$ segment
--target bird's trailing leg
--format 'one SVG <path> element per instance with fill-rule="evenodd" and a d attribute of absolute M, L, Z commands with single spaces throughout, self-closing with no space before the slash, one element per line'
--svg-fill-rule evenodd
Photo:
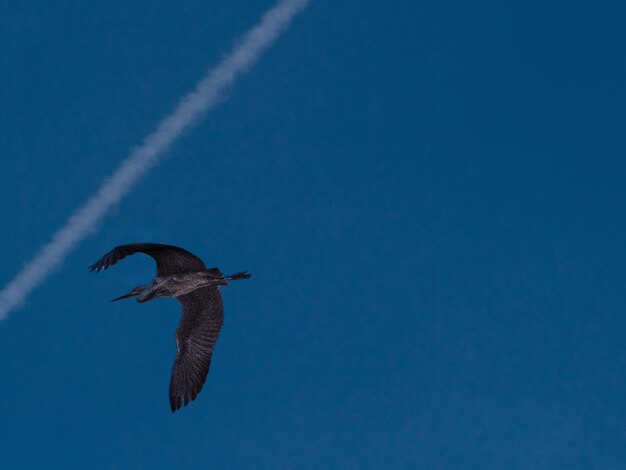
<path fill-rule="evenodd" d="M 212 268 L 204 271 L 208 275 L 210 280 L 217 281 L 219 285 L 227 285 L 226 281 L 245 279 L 252 277 L 247 271 L 239 272 L 235 274 L 224 276 L 218 268 Z"/>
<path fill-rule="evenodd" d="M 226 280 L 234 280 L 247 279 L 251 277 L 251 274 L 246 271 L 242 272 L 240 272 L 232 275 L 226 276 L 223 278 Z"/>

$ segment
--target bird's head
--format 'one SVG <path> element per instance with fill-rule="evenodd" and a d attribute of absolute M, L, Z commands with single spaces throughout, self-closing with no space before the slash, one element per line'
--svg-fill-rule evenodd
<path fill-rule="evenodd" d="M 139 302 L 139 298 L 143 293 L 146 289 L 147 286 L 138 286 L 133 289 L 128 293 L 124 295 L 114 299 L 111 301 L 116 301 L 132 297 L 136 297 Z"/>

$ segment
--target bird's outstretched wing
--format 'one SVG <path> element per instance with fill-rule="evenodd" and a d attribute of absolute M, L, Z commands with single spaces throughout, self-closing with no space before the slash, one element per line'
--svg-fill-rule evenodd
<path fill-rule="evenodd" d="M 149 255 L 156 260 L 157 268 L 157 276 L 162 276 L 164 277 L 179 273 L 196 272 L 206 268 L 201 259 L 187 251 L 179 247 L 167 245 L 148 243 L 136 243 L 116 247 L 105 255 L 95 263 L 89 267 L 90 271 L 94 271 L 98 272 L 102 269 L 106 269 L 126 257 L 139 252 Z"/>
<path fill-rule="evenodd" d="M 202 388 L 208 374 L 212 353 L 218 338 L 223 322 L 223 303 L 218 286 L 208 286 L 193 291 L 177 298 L 182 305 L 182 317 L 176 332 L 177 352 L 171 375 L 169 394 L 171 408 L 173 412 L 195 399 Z"/>

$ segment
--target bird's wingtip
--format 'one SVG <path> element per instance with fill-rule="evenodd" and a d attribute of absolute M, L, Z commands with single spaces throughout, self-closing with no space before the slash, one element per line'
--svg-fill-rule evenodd
<path fill-rule="evenodd" d="M 170 398 L 170 404 L 171 412 L 174 413 L 179 409 L 181 408 L 181 404 L 179 400 L 177 400 L 174 398 Z"/>

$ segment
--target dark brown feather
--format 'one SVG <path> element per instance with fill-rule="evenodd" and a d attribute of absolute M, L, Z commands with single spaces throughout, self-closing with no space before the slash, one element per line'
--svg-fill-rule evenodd
<path fill-rule="evenodd" d="M 217 286 L 213 285 L 201 288 L 177 298 L 182 305 L 182 317 L 176 332 L 177 352 L 171 375 L 169 394 L 171 408 L 173 412 L 195 399 L 202 388 L 208 374 L 212 353 L 218 338 L 223 323 L 224 313 L 222 298 Z"/>
<path fill-rule="evenodd" d="M 126 257 L 138 253 L 143 253 L 148 255 L 155 259 L 157 266 L 157 276 L 164 277 L 181 273 L 197 272 L 206 268 L 201 259 L 189 252 L 179 247 L 167 245 L 148 243 L 136 243 L 119 246 L 115 248 L 106 254 L 100 259 L 89 267 L 90 271 L 94 271 L 98 272 L 102 269 L 106 269 Z"/>

